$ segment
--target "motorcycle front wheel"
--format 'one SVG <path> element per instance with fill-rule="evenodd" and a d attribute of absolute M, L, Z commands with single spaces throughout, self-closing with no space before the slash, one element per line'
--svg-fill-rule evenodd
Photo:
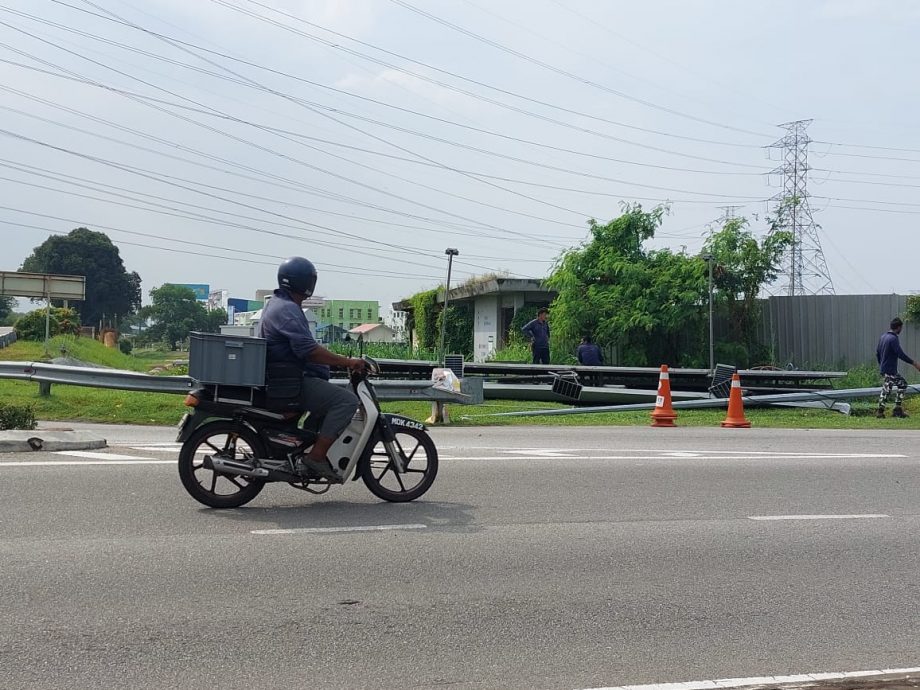
<path fill-rule="evenodd" d="M 264 480 L 215 471 L 208 461 L 212 456 L 247 463 L 260 456 L 261 444 L 255 433 L 230 421 L 218 421 L 207 424 L 194 432 L 185 442 L 180 450 L 178 468 L 181 481 L 188 493 L 200 503 L 213 508 L 235 508 L 244 505 L 254 499 L 264 487 Z"/>
<path fill-rule="evenodd" d="M 362 479 L 369 490 L 379 498 L 392 502 L 408 502 L 420 497 L 430 488 L 437 474 L 438 468 L 438 459 L 436 446 L 430 437 L 424 430 L 402 427 L 394 429 L 397 444 L 406 458 L 406 473 L 398 473 L 393 464 L 381 439 L 372 440 L 361 459 L 360 470 Z"/>

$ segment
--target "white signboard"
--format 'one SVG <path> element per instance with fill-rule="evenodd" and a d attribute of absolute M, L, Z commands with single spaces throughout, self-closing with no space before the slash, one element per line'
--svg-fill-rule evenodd
<path fill-rule="evenodd" d="M 6 296 L 79 300 L 85 300 L 85 276 L 79 276 L 10 272 L 0 271 L 0 296 Z"/>

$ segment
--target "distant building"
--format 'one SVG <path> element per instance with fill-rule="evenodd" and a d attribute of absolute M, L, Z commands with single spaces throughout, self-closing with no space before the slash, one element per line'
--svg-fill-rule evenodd
<path fill-rule="evenodd" d="M 358 300 L 325 300 L 324 305 L 316 310 L 319 321 L 326 324 L 332 324 L 347 331 L 364 324 L 380 323 L 380 309 L 378 301 Z"/>
<path fill-rule="evenodd" d="M 322 323 L 318 323 L 315 332 L 315 336 L 318 341 L 324 344 L 330 344 L 344 341 L 348 334 L 347 330 L 334 324 Z"/>
<path fill-rule="evenodd" d="M 232 325 L 236 326 L 251 327 L 254 329 L 257 327 L 262 315 L 262 308 L 256 311 L 234 313 L 234 320 Z M 315 335 L 318 324 L 317 316 L 311 309 L 302 309 L 306 317 L 311 330 Z"/>
<path fill-rule="evenodd" d="M 474 361 L 484 361 L 496 350 L 501 348 L 507 343 L 512 320 L 516 312 L 522 308 L 531 310 L 534 318 L 537 306 L 549 306 L 556 296 L 555 291 L 546 289 L 540 280 L 496 277 L 476 281 L 450 290 L 449 300 L 450 304 L 461 303 L 472 303 L 474 310 Z M 413 308 L 411 301 L 393 303 L 393 310 L 411 312 Z M 444 293 L 441 289 L 436 300 L 443 305 Z"/>
<path fill-rule="evenodd" d="M 326 301 L 324 297 L 315 295 L 305 299 L 302 304 L 303 307 L 317 310 L 325 305 Z M 273 295 L 275 289 L 260 289 L 255 291 L 255 299 L 262 305 L 264 305 L 265 301 Z"/>
<path fill-rule="evenodd" d="M 221 289 L 210 290 L 207 301 L 207 308 L 209 311 L 219 309 L 228 310 L 229 295 L 229 291 Z"/>
<path fill-rule="evenodd" d="M 358 326 L 349 330 L 348 333 L 353 339 L 362 338 L 363 342 L 368 343 L 394 343 L 397 334 L 395 330 L 381 323 L 370 323 Z"/>

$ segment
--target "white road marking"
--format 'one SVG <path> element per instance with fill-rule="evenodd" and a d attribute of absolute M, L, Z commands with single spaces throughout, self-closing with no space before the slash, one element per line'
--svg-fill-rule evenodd
<path fill-rule="evenodd" d="M 800 520 L 817 520 L 840 519 L 866 519 L 887 518 L 891 515 L 883 514 L 831 514 L 829 515 L 778 515 L 756 516 L 749 516 L 748 519 L 759 521 Z"/>
<path fill-rule="evenodd" d="M 177 445 L 175 447 L 169 446 L 130 446 L 131 451 L 132 450 L 142 451 L 150 453 L 162 453 L 177 454 L 182 447 Z M 201 455 L 215 452 L 213 450 L 207 447 L 200 447 L 196 450 L 196 454 Z"/>
<path fill-rule="evenodd" d="M 554 459 L 567 460 L 676 460 L 685 459 L 712 460 L 742 460 L 765 459 L 771 456 L 756 455 L 758 456 L 746 455 L 744 451 L 734 455 L 721 455 L 717 457 L 710 456 L 708 451 L 702 451 L 697 454 L 689 454 L 677 455 L 673 452 L 657 455 L 617 455 L 613 454 L 593 455 L 578 455 L 574 454 L 562 455 L 553 455 L 530 453 L 514 455 L 464 456 L 448 455 L 438 456 L 442 460 L 461 460 L 494 461 L 519 459 L 550 460 Z M 777 454 L 777 459 L 798 459 L 803 460 L 826 459 L 882 459 L 905 458 L 905 455 L 878 454 L 799 454 L 787 455 Z"/>
<path fill-rule="evenodd" d="M 531 456 L 545 458 L 568 457 L 566 458 L 577 457 L 577 452 L 564 449 L 506 449 L 499 451 L 505 453 L 517 455 Z"/>
<path fill-rule="evenodd" d="M 110 460 L 54 461 L 35 461 L 13 462 L 0 462 L 0 467 L 47 467 L 80 466 L 119 465 L 152 465 L 167 464 L 171 465 L 175 464 L 175 460 L 161 460 L 140 459 L 136 460 Z"/>
<path fill-rule="evenodd" d="M 590 690 L 708 690 L 724 688 L 739 688 L 747 686 L 769 685 L 772 687 L 778 684 L 797 683 L 806 683 L 824 680 L 840 680 L 854 678 L 865 678 L 890 675 L 907 675 L 920 673 L 920 667 L 877 670 L 850 672 L 813 673 L 781 676 L 768 676 L 744 678 L 731 678 L 712 680 L 636 685 L 612 686 Z"/>
<path fill-rule="evenodd" d="M 851 454 L 847 453 L 841 454 L 797 452 L 790 452 L 735 450 L 706 450 L 690 449 L 686 450 L 652 449 L 626 449 L 620 448 L 618 452 L 632 452 L 636 453 L 651 452 L 673 453 L 680 452 L 694 453 L 710 455 L 736 454 L 741 453 L 752 456 L 787 457 L 861 457 L 902 458 L 909 457 L 904 454 L 878 454 L 874 453 L 866 454 Z M 584 449 L 589 451 L 598 449 Z"/>
<path fill-rule="evenodd" d="M 271 535 L 290 534 L 313 533 L 369 532 L 376 531 L 409 530 L 426 529 L 428 525 L 420 524 L 398 524 L 394 525 L 358 526 L 351 526 L 311 528 L 272 529 L 256 530 L 252 530 L 250 534 L 259 535 Z"/>
<path fill-rule="evenodd" d="M 60 455 L 99 460 L 143 460 L 150 459 L 142 456 L 123 455 L 112 453 L 85 451 L 78 451 L 57 451 L 53 454 Z"/>

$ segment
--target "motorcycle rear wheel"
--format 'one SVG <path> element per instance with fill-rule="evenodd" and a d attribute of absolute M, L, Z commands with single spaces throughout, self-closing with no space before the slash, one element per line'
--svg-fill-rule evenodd
<path fill-rule="evenodd" d="M 207 506 L 220 509 L 240 507 L 251 501 L 261 492 L 265 484 L 263 480 L 215 471 L 205 466 L 205 456 L 210 455 L 219 455 L 228 459 L 245 462 L 264 455 L 259 437 L 248 429 L 229 421 L 218 421 L 207 424 L 194 432 L 185 442 L 180 450 L 178 464 L 179 475 L 185 489 L 194 499 Z"/>
<path fill-rule="evenodd" d="M 405 474 L 397 473 L 383 443 L 379 438 L 370 442 L 360 462 L 360 471 L 362 479 L 369 490 L 379 498 L 392 502 L 408 502 L 420 497 L 430 488 L 437 474 L 438 468 L 438 456 L 436 446 L 430 437 L 424 430 L 405 427 L 393 428 L 397 443 L 408 460 Z"/>

